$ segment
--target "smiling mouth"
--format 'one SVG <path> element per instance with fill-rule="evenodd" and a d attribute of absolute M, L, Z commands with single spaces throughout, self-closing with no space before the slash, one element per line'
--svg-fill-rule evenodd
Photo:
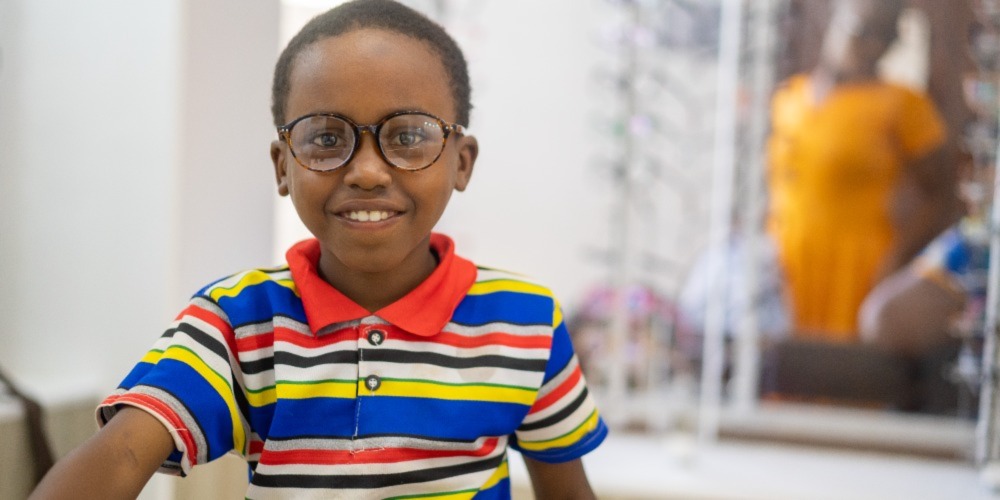
<path fill-rule="evenodd" d="M 400 212 L 390 211 L 351 211 L 340 214 L 340 216 L 352 221 L 363 222 L 379 222 L 395 216 Z"/>

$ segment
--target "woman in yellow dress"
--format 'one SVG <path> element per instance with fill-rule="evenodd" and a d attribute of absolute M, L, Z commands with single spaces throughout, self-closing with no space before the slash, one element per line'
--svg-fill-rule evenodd
<path fill-rule="evenodd" d="M 770 201 L 768 228 L 777 243 L 786 278 L 796 338 L 849 342 L 857 341 L 857 311 L 868 292 L 882 278 L 903 266 L 930 240 L 953 221 L 955 212 L 949 206 L 954 194 L 942 152 L 947 134 L 943 123 L 929 98 L 920 92 L 878 79 L 877 62 L 897 36 L 897 22 L 902 6 L 899 0 L 839 0 L 825 37 L 821 61 L 811 73 L 793 76 L 774 94 L 772 114 L 772 135 L 768 144 Z"/>

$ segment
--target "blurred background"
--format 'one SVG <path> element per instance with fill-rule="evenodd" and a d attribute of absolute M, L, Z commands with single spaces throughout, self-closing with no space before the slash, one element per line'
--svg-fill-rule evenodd
<path fill-rule="evenodd" d="M 989 272 L 1000 70 L 1000 1 L 907 0 L 890 31 L 872 34 L 862 15 L 838 14 L 836 2 L 824 0 L 408 0 L 408 4 L 440 22 L 456 38 L 470 63 L 474 106 L 470 128 L 482 148 L 470 189 L 455 196 L 437 229 L 454 237 L 461 254 L 483 264 L 527 274 L 550 286 L 563 303 L 588 379 L 613 432 L 607 443 L 584 460 L 600 498 L 992 498 L 998 481 L 993 378 L 996 310 Z M 276 136 L 269 113 L 272 67 L 282 46 L 309 18 L 341 2 L 312 0 L 179 0 L 62 2 L 54 0 L 0 0 L 0 371 L 46 411 L 43 422 L 55 455 L 63 454 L 94 432 L 93 407 L 146 351 L 191 294 L 210 281 L 243 269 L 282 263 L 285 248 L 307 235 L 287 200 L 277 196 L 267 147 Z M 832 144 L 788 131 L 840 96 L 834 83 L 859 80 L 841 61 L 864 53 L 878 65 L 870 81 L 891 82 L 931 106 L 929 125 L 894 110 L 883 128 L 943 131 L 900 162 L 902 172 L 933 156 L 936 176 L 909 190 L 888 186 L 879 201 L 912 200 L 944 192 L 925 213 L 904 203 L 904 221 L 941 220 L 905 260 L 862 284 L 865 303 L 851 306 L 849 331 L 803 321 L 788 270 L 793 269 L 779 201 L 805 196 L 787 185 L 808 175 L 776 162 L 784 145 L 816 141 L 819 158 L 842 158 Z M 31 421 L 11 390 L 0 401 L 0 498 L 23 498 L 32 486 Z M 182 481 L 158 476 L 142 494 L 148 499 L 241 497 L 246 468 L 235 458 L 208 466 Z M 864 135 L 892 93 L 853 104 L 847 135 Z M 803 80 L 810 90 L 798 115 L 782 99 Z M 844 275 L 832 250 L 809 269 Z M 529 498 L 523 468 L 511 467 L 519 498 Z M 862 205 L 839 191 L 829 197 L 848 206 Z M 876 235 L 859 221 L 851 237 Z M 862 191 L 862 180 L 851 177 L 847 192 Z M 825 130 L 821 122 L 805 122 L 804 130 Z M 861 214 L 834 212 L 850 223 Z"/>

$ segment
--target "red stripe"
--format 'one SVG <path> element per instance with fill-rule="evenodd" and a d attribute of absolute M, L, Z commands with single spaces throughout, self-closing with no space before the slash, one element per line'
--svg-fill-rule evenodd
<path fill-rule="evenodd" d="M 461 456 L 476 457 L 486 456 L 495 451 L 498 443 L 498 438 L 489 438 L 479 449 L 467 451 L 431 450 L 411 448 L 387 448 L 357 451 L 347 450 L 313 450 L 301 449 L 282 451 L 263 451 L 259 463 L 269 465 L 283 465 L 298 464 L 321 465 L 368 464 L 381 463 L 394 463 Z"/>
<path fill-rule="evenodd" d="M 545 409 L 558 401 L 580 383 L 582 376 L 579 365 L 577 365 L 572 374 L 558 387 L 543 397 L 538 399 L 529 411 L 529 414 Z"/>
<path fill-rule="evenodd" d="M 258 350 L 264 348 L 269 348 L 273 346 L 274 335 L 272 330 L 250 336 L 236 339 L 236 344 L 238 352 L 243 353 Z"/>
<path fill-rule="evenodd" d="M 107 405 L 122 404 L 124 403 L 134 405 L 157 414 L 169 423 L 180 437 L 192 466 L 197 464 L 198 450 L 190 432 L 184 424 L 180 417 L 167 405 L 155 398 L 147 395 L 131 393 L 127 393 L 122 395 L 108 397 L 102 404 Z"/>
<path fill-rule="evenodd" d="M 502 333 L 492 333 L 483 335 L 469 336 L 448 332 L 442 332 L 429 339 L 425 337 L 414 339 L 426 342 L 431 342 L 465 348 L 470 348 L 499 345 L 508 347 L 530 349 L 534 348 L 543 349 L 549 348 L 551 343 L 551 335 L 537 335 L 525 336 Z"/>
<path fill-rule="evenodd" d="M 211 325 L 221 333 L 231 352 L 233 353 L 237 352 L 235 336 L 233 329 L 227 322 L 212 312 L 204 309 L 194 304 L 190 304 L 184 311 L 184 315 L 195 317 Z"/>
<path fill-rule="evenodd" d="M 281 327 L 274 327 L 274 340 L 286 342 L 304 348 L 314 348 L 327 346 L 339 342 L 348 340 L 353 341 L 357 340 L 359 333 L 355 328 L 344 328 L 334 332 L 320 336 L 305 335 L 295 330 Z"/>

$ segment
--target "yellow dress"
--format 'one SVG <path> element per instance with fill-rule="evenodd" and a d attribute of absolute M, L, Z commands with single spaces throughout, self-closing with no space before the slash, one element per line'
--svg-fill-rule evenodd
<path fill-rule="evenodd" d="M 857 339 L 856 319 L 859 306 L 872 287 L 880 265 L 893 244 L 894 230 L 889 211 L 894 190 L 906 165 L 935 149 L 945 140 L 945 127 L 929 98 L 913 90 L 883 81 L 837 86 L 822 103 L 816 104 L 808 75 L 791 77 L 775 94 L 772 104 L 772 134 L 768 143 L 770 203 L 768 227 L 777 244 L 786 279 L 795 330 L 799 336 L 849 342 Z"/>

